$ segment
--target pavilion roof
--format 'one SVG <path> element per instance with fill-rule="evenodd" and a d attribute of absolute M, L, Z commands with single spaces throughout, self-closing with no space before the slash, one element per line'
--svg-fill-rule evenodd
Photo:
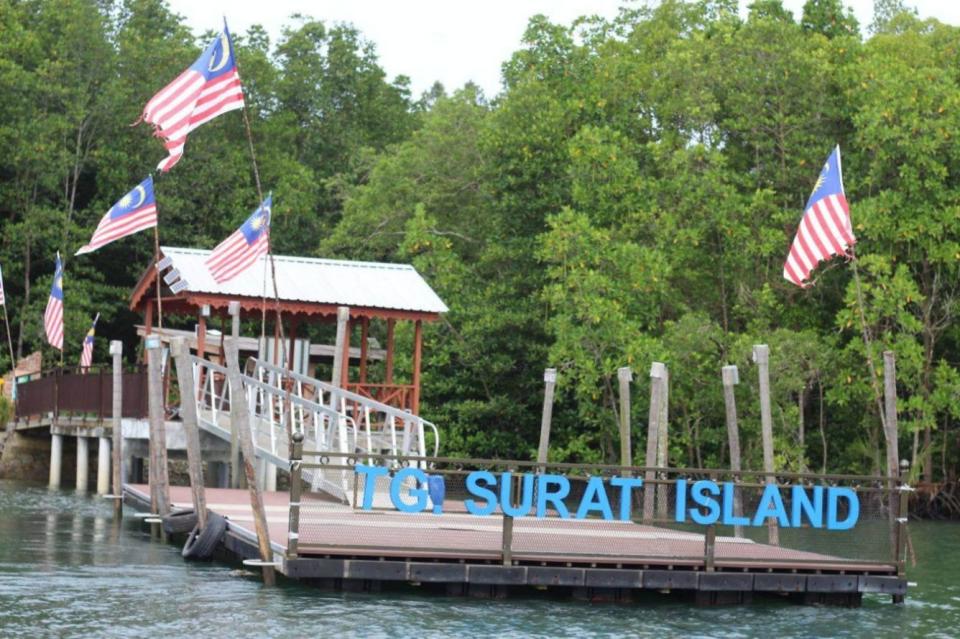
<path fill-rule="evenodd" d="M 434 316 L 448 311 L 447 307 L 412 265 L 324 259 L 274 255 L 279 300 L 285 312 L 327 313 L 339 306 L 372 310 L 395 311 L 407 316 Z M 231 280 L 222 284 L 216 283 L 205 265 L 209 250 L 183 248 L 164 246 L 160 252 L 171 261 L 168 272 L 175 268 L 188 284 L 186 289 L 175 295 L 168 290 L 163 293 L 165 310 L 169 302 L 174 310 L 178 301 L 190 306 L 210 302 L 216 297 L 215 305 L 221 306 L 220 301 L 238 299 L 244 307 L 250 306 L 253 299 L 259 305 L 265 293 L 269 303 L 273 298 L 273 287 L 266 255 L 261 257 L 257 263 Z M 152 266 L 146 270 L 132 295 L 131 308 L 136 309 L 143 305 L 155 282 Z"/>

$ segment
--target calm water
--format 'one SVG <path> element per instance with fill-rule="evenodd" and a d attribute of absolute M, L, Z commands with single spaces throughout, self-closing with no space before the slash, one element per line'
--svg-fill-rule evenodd
<path fill-rule="evenodd" d="M 519 637 L 597 636 L 602 637 L 960 637 L 960 525 L 922 522 L 910 525 L 919 565 L 908 574 L 916 583 L 903 607 L 889 604 L 889 597 L 867 595 L 861 609 L 809 607 L 773 602 L 741 607 L 695 608 L 656 594 L 642 605 L 594 604 L 541 597 L 494 601 L 401 594 L 334 594 L 288 584 L 269 590 L 230 565 L 185 563 L 176 547 L 155 542 L 128 516 L 120 527 L 113 525 L 111 504 L 102 499 L 11 482 L 0 482 L 0 637 L 172 637 L 200 635 L 270 637 Z"/>

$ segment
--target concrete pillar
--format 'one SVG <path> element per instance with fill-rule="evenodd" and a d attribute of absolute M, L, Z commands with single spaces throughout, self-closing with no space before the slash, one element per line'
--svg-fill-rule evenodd
<path fill-rule="evenodd" d="M 77 440 L 76 484 L 76 490 L 79 492 L 86 492 L 88 488 L 89 472 L 88 464 L 89 448 L 89 438 L 78 435 Z"/>
<path fill-rule="evenodd" d="M 53 434 L 51 441 L 51 455 L 49 479 L 49 486 L 55 488 L 59 487 L 61 482 L 62 460 L 63 436 L 58 434 Z"/>
<path fill-rule="evenodd" d="M 111 448 L 110 439 L 106 437 L 100 437 L 98 447 L 97 487 L 97 493 L 100 495 L 105 495 L 109 493 L 110 487 L 110 456 Z"/>
<path fill-rule="evenodd" d="M 277 491 L 277 467 L 271 463 L 267 463 L 266 466 L 264 491 Z"/>

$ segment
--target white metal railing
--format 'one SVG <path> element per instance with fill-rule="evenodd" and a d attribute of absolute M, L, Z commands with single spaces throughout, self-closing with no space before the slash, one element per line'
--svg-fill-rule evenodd
<path fill-rule="evenodd" d="M 304 399 L 335 408 L 340 415 L 352 418 L 359 428 L 362 437 L 352 452 L 386 453 L 397 456 L 427 456 L 426 432 L 429 430 L 433 437 L 432 457 L 439 456 L 440 437 L 437 427 L 431 422 L 409 412 L 333 385 L 268 363 L 256 358 L 250 358 L 247 368 L 254 377 L 279 389 L 290 388 L 294 394 Z"/>
<path fill-rule="evenodd" d="M 413 414 L 303 375 L 251 358 L 247 367 L 249 374 L 242 375 L 247 406 L 249 410 L 251 436 L 256 454 L 281 468 L 289 469 L 289 436 L 296 431 L 304 434 L 304 449 L 350 453 L 426 457 L 427 445 L 425 434 L 428 430 L 433 436 L 433 457 L 439 456 L 439 432 L 434 424 Z M 191 356 L 194 373 L 194 394 L 200 427 L 227 441 L 231 440 L 230 406 L 233 399 L 226 368 L 199 357 Z M 314 490 L 323 490 L 348 502 L 352 500 L 353 475 L 343 470 L 316 470 L 303 473 Z"/>

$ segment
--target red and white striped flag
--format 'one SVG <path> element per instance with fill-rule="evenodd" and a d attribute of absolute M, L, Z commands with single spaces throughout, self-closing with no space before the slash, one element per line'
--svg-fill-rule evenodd
<path fill-rule="evenodd" d="M 268 195 L 264 201 L 238 229 L 216 247 L 206 260 L 206 264 L 215 281 L 219 284 L 231 279 L 252 265 L 262 255 L 267 254 L 269 247 L 269 230 L 272 201 L 272 195 Z"/>
<path fill-rule="evenodd" d="M 86 335 L 83 342 L 80 363 L 80 367 L 83 369 L 87 369 L 92 365 L 95 330 L 100 314 L 98 312 L 93 321 L 91 326 Z"/>
<path fill-rule="evenodd" d="M 62 351 L 64 334 L 64 319 L 63 271 L 62 263 L 58 252 L 56 258 L 56 266 L 50 294 L 44 316 L 44 327 L 47 339 L 50 345 Z"/>
<path fill-rule="evenodd" d="M 112 206 L 102 218 L 89 243 L 78 250 L 75 255 L 88 253 L 116 240 L 149 228 L 157 227 L 157 211 L 154 193 L 152 176 L 151 175 Z"/>
<path fill-rule="evenodd" d="M 182 157 L 187 134 L 201 125 L 223 113 L 244 107 L 243 92 L 234 57 L 229 32 L 224 21 L 224 29 L 192 65 L 158 93 L 147 103 L 141 119 L 155 125 L 155 135 L 163 139 L 170 155 L 157 166 L 162 172 L 169 171 Z"/>
<path fill-rule="evenodd" d="M 810 286 L 806 281 L 818 264 L 835 256 L 847 254 L 847 250 L 857 242 L 853 234 L 848 205 L 843 188 L 839 146 L 837 146 L 826 162 L 809 199 L 803 216 L 784 266 L 783 277 L 799 287 Z"/>

